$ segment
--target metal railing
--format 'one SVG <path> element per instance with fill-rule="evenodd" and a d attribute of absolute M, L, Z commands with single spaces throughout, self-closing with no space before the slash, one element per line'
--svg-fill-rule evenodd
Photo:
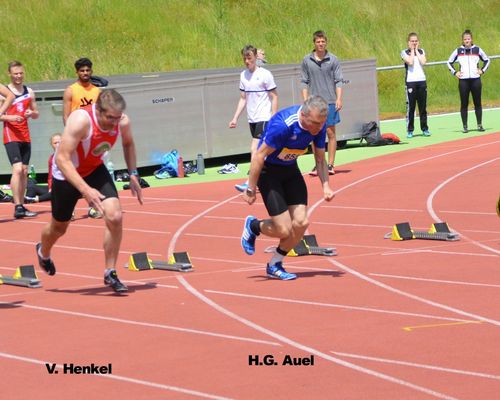
<path fill-rule="evenodd" d="M 379 71 L 390 70 L 401 69 L 405 67 L 403 63 L 400 65 L 388 66 L 376 67 L 376 70 Z M 426 66 L 441 65 L 446 65 L 448 61 L 438 61 L 436 62 L 429 62 L 425 64 Z M 492 55 L 494 56 L 489 56 L 490 61 L 491 60 L 500 58 L 500 55 Z"/>

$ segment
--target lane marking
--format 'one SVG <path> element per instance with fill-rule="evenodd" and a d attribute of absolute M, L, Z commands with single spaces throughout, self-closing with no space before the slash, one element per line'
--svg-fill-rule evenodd
<path fill-rule="evenodd" d="M 445 280 L 433 279 L 417 277 L 394 275 L 374 273 L 370 273 L 369 275 L 375 276 L 392 278 L 397 279 L 411 280 L 428 282 L 439 283 L 453 284 L 458 285 L 474 286 L 491 287 L 500 288 L 500 285 L 494 284 L 490 284 L 470 282 L 460 281 Z"/>
<path fill-rule="evenodd" d="M 270 336 L 281 342 L 303 351 L 307 354 L 313 354 L 332 363 L 346 367 L 358 372 L 373 376 L 380 379 L 406 387 L 410 388 L 416 391 L 424 393 L 437 398 L 449 400 L 457 400 L 456 398 L 412 383 L 386 374 L 351 363 L 315 349 L 295 341 L 255 323 L 221 306 L 204 295 L 188 283 L 184 277 L 178 275 L 177 280 L 194 296 L 211 307 L 230 318 L 266 335 Z"/>
<path fill-rule="evenodd" d="M 497 161 L 500 160 L 500 156 L 476 165 L 460 172 L 454 175 L 447 179 L 436 187 L 430 194 L 427 199 L 427 208 L 429 213 L 435 222 L 443 222 L 436 213 L 433 208 L 433 200 L 437 193 L 444 187 L 457 178 L 472 171 L 476 169 Z M 483 244 L 464 235 L 457 231 L 463 238 L 469 241 L 473 244 L 486 250 L 494 253 L 500 255 L 500 250 Z"/>
<path fill-rule="evenodd" d="M 280 343 L 270 341 L 237 336 L 218 333 L 203 330 L 199 330 L 168 325 L 145 322 L 141 321 L 131 320 L 94 314 L 59 309 L 48 307 L 37 306 L 19 303 L 15 306 L 35 310 L 73 316 L 119 323 L 123 324 L 167 330 L 201 335 L 233 340 L 263 344 L 274 346 L 281 346 Z M 11 305 L 11 303 L 0 301 L 0 305 Z"/>
<path fill-rule="evenodd" d="M 494 254 L 476 253 L 451 251 L 447 251 L 427 249 L 409 249 L 397 251 L 385 252 L 380 255 L 384 256 L 397 255 L 412 253 L 427 253 L 442 254 L 462 256 L 486 257 L 497 257 L 499 256 Z"/>
<path fill-rule="evenodd" d="M 266 334 L 292 346 L 303 350 L 340 365 L 398 384 L 409 387 L 417 391 L 423 392 L 438 398 L 449 399 L 453 399 L 453 397 L 405 381 L 368 369 L 359 366 L 334 357 L 330 357 L 326 354 L 294 341 L 254 323 L 224 308 L 205 296 L 188 283 L 184 277 L 178 276 L 177 278 L 184 287 L 196 297 L 218 311 L 254 329 Z M 492 145 L 489 143 L 484 143 L 479 145 L 457 150 L 418 160 L 396 167 L 391 168 L 371 175 L 347 185 L 334 192 L 336 194 L 357 184 L 389 172 L 415 164 L 452 154 L 458 153 L 466 150 L 469 151 L 474 148 Z M 234 196 L 210 208 L 194 217 L 181 226 L 171 239 L 168 252 L 170 255 L 174 251 L 177 240 L 184 230 L 192 223 L 214 209 L 227 203 L 238 196 Z M 320 200 L 309 209 L 309 216 L 324 200 Z M 363 279 L 367 279 L 375 282 L 379 285 L 383 285 L 381 283 L 364 276 Z"/>
<path fill-rule="evenodd" d="M 167 385 L 149 381 L 129 377 L 113 374 L 109 375 L 93 374 L 92 376 L 96 377 L 116 380 L 146 386 L 152 388 L 182 393 L 203 398 L 218 400 L 232 400 L 229 398 L 189 389 L 176 386 Z M 53 361 L 45 361 L 2 352 L 0 352 L 0 357 L 4 358 L 43 366 L 45 368 L 47 364 L 53 364 Z M 57 363 L 55 367 L 59 370 L 63 370 L 63 365 Z"/>
<path fill-rule="evenodd" d="M 468 318 L 485 322 L 487 322 L 496 326 L 500 326 L 500 322 L 499 321 L 461 310 L 447 305 L 430 300 L 424 298 L 398 289 L 371 278 L 335 260 L 329 259 L 327 261 L 335 265 L 339 268 L 352 274 L 365 281 L 394 293 L 428 305 L 446 310 L 456 314 L 462 315 Z"/>
<path fill-rule="evenodd" d="M 486 373 L 456 369 L 441 367 L 433 365 L 423 364 L 397 360 L 374 357 L 367 356 L 349 353 L 330 351 L 334 354 L 339 356 L 358 359 L 378 362 L 383 363 L 393 364 L 426 369 L 445 372 L 478 377 L 497 380 L 500 380 L 500 376 Z"/>
<path fill-rule="evenodd" d="M 469 324 L 480 324 L 483 322 L 479 321 L 462 321 L 460 322 L 449 323 L 437 324 L 433 324 L 423 325 L 411 326 L 403 327 L 402 329 L 409 332 L 419 329 L 433 328 L 440 327 L 453 326 Z"/>
<path fill-rule="evenodd" d="M 324 307 L 345 309 L 368 312 L 400 315 L 442 320 L 449 321 L 453 321 L 456 323 L 460 323 L 467 322 L 462 319 L 438 316 L 434 315 L 405 312 L 400 311 L 379 309 L 368 307 L 354 306 L 339 304 L 326 303 L 283 298 L 255 295 L 241 293 L 213 290 L 203 290 L 208 293 L 219 294 L 229 296 L 258 299 L 259 300 L 268 300 L 289 303 L 308 305 Z"/>
<path fill-rule="evenodd" d="M 413 209 L 391 208 L 384 208 L 372 207 L 350 206 L 343 206 L 326 204 L 321 206 L 321 208 L 347 209 L 361 210 L 374 211 L 384 211 L 405 212 L 410 212 L 421 213 L 425 211 L 426 210 L 418 209 Z"/>

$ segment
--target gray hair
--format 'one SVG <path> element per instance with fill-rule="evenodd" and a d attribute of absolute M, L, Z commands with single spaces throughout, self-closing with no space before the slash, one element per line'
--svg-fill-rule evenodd
<path fill-rule="evenodd" d="M 321 116 L 325 116 L 328 115 L 329 108 L 328 104 L 326 100 L 320 96 L 310 96 L 304 103 L 302 107 L 302 111 L 305 115 L 309 115 L 309 114 L 312 108 L 318 111 Z"/>
<path fill-rule="evenodd" d="M 123 112 L 126 107 L 126 103 L 123 97 L 116 90 L 112 89 L 105 89 L 100 93 L 96 102 L 96 108 L 100 111 L 106 111 L 110 109 L 117 111 Z"/>

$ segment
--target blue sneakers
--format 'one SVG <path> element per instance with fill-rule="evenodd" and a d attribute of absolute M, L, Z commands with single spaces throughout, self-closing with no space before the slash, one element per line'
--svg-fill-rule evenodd
<path fill-rule="evenodd" d="M 248 187 L 248 183 L 244 183 L 242 184 L 236 184 L 235 186 L 236 190 L 238 190 L 240 192 L 245 192 Z"/>
<path fill-rule="evenodd" d="M 267 271 L 267 276 L 271 278 L 283 280 L 293 280 L 297 278 L 297 275 L 292 273 L 288 273 L 283 267 L 282 262 L 277 262 L 276 264 L 272 265 L 267 264 L 266 273 Z"/>
<path fill-rule="evenodd" d="M 412 138 L 413 136 L 413 132 L 412 131 L 408 131 L 407 134 L 407 138 Z"/>
<path fill-rule="evenodd" d="M 423 132 L 423 136 L 426 136 L 427 137 L 431 136 L 431 132 L 430 134 L 429 130 L 424 130 Z"/>
<path fill-rule="evenodd" d="M 255 254 L 255 245 L 256 235 L 252 231 L 250 227 L 251 222 L 257 218 L 251 216 L 247 216 L 245 220 L 244 228 L 242 233 L 241 240 L 241 245 L 246 254 L 251 255 Z"/>

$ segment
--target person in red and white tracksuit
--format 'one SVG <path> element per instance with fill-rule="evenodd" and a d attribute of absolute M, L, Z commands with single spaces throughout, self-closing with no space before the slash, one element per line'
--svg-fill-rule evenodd
<path fill-rule="evenodd" d="M 23 84 L 25 73 L 23 64 L 18 61 L 13 61 L 8 64 L 8 73 L 11 81 L 7 87 L 13 94 L 15 98 L 11 105 L 7 110 L 6 114 L 1 116 L 1 119 L 4 123 L 3 137 L 7 155 L 12 166 L 12 174 L 10 184 L 12 190 L 13 200 L 15 205 L 14 214 L 15 218 L 35 217 L 37 213 L 30 211 L 24 207 L 24 196 L 26 191 L 28 179 L 27 175 L 29 162 L 31 157 L 31 140 L 28 122 L 29 118 L 37 119 L 39 114 L 33 90 Z"/>
<path fill-rule="evenodd" d="M 480 47 L 473 44 L 473 38 L 471 30 L 465 30 L 462 35 L 463 44 L 452 52 L 447 63 L 448 67 L 452 74 L 459 79 L 459 89 L 461 104 L 460 110 L 464 133 L 468 133 L 468 112 L 469 94 L 472 93 L 472 95 L 477 123 L 477 128 L 480 132 L 484 131 L 482 124 L 482 113 L 481 94 L 482 88 L 481 77 L 489 67 L 490 61 L 487 55 Z M 456 61 L 459 63 L 459 71 L 456 71 L 453 65 Z M 480 69 L 479 64 L 481 60 L 483 64 Z"/>
<path fill-rule="evenodd" d="M 116 90 L 108 89 L 101 92 L 96 103 L 74 111 L 68 118 L 60 143 L 56 151 L 52 168 L 52 219 L 42 230 L 41 242 L 35 245 L 40 266 L 50 275 L 54 275 L 56 271 L 55 266 L 50 257 L 52 247 L 60 237 L 64 235 L 69 225 L 74 208 L 79 198 L 83 197 L 91 207 L 95 208 L 104 215 L 105 224 L 104 243 L 105 262 L 104 283 L 112 287 L 115 292 L 124 292 L 129 289 L 117 277 L 116 264 L 122 237 L 122 211 L 117 191 L 112 178 L 103 162 L 103 155 L 111 149 L 119 136 L 121 136 L 124 156 L 130 175 L 130 186 L 132 194 L 136 197 L 141 205 L 143 201 L 139 177 L 136 167 L 136 157 L 135 146 L 128 116 L 123 113 L 126 105 L 124 99 Z"/>

